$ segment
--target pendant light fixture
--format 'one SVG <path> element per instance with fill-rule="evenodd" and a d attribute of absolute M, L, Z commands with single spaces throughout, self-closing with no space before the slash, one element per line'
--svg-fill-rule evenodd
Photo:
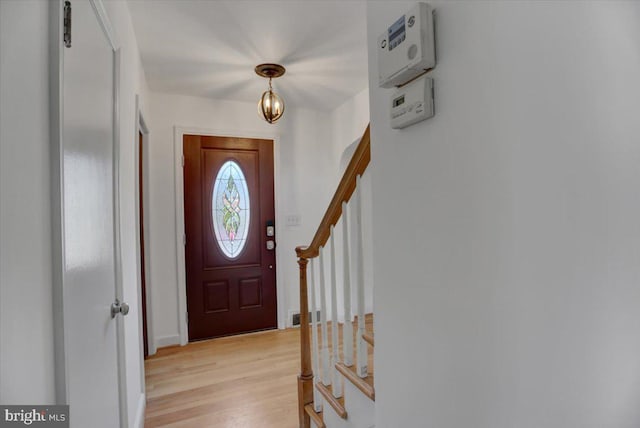
<path fill-rule="evenodd" d="M 267 122 L 272 124 L 282 117 L 285 108 L 283 99 L 272 90 L 272 79 L 282 76 L 286 70 L 282 65 L 276 64 L 266 63 L 255 66 L 255 71 L 258 75 L 269 79 L 269 89 L 263 93 L 258 103 L 258 108 L 260 116 Z"/>

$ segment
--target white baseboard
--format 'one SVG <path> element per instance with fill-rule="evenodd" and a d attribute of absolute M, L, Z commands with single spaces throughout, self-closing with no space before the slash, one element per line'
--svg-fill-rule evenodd
<path fill-rule="evenodd" d="M 154 355 L 156 354 L 157 350 L 157 344 L 155 341 L 151 341 L 149 344 L 149 351 L 148 349 L 149 356 Z"/>
<path fill-rule="evenodd" d="M 144 428 L 144 421 L 146 406 L 146 394 L 142 393 L 139 399 L 138 406 L 137 406 L 135 423 L 134 428 Z"/>
<path fill-rule="evenodd" d="M 179 334 L 175 334 L 177 335 L 165 336 L 164 336 L 156 338 L 155 345 L 156 349 L 160 348 L 174 345 L 178 345 L 181 343 Z"/>

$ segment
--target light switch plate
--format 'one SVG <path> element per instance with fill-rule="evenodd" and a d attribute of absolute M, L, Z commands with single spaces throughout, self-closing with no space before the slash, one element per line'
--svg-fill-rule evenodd
<path fill-rule="evenodd" d="M 286 223 L 285 221 L 286 226 L 299 226 L 301 223 L 301 216 L 298 214 L 292 214 L 286 216 Z"/>

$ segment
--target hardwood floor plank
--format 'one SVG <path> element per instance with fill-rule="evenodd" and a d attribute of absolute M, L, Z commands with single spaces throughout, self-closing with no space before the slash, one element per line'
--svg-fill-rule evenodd
<path fill-rule="evenodd" d="M 298 424 L 297 403 L 297 376 L 300 370 L 300 347 L 299 328 L 294 328 L 227 337 L 191 343 L 184 347 L 176 346 L 159 349 L 156 355 L 149 357 L 145 362 L 147 404 L 145 418 L 145 427 L 215 428 L 296 428 Z M 366 322 L 368 331 L 373 331 L 373 318 L 367 314 Z M 370 366 L 374 363 L 370 354 Z"/>
<path fill-rule="evenodd" d="M 147 394 L 147 406 L 145 418 L 145 427 L 219 427 L 224 428 L 273 427 L 296 428 L 298 423 L 297 406 L 297 375 L 299 371 L 299 329 L 288 329 L 222 338 L 193 343 L 186 346 L 161 349 L 156 354 L 145 361 Z"/>

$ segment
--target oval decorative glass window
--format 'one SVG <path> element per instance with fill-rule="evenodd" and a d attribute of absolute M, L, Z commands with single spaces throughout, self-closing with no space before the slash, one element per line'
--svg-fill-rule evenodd
<path fill-rule="evenodd" d="M 247 182 L 240 166 L 232 159 L 223 164 L 216 175 L 212 195 L 212 219 L 215 236 L 219 247 L 226 256 L 233 259 L 239 256 L 246 243 L 249 229 L 250 213 L 250 202 Z"/>

